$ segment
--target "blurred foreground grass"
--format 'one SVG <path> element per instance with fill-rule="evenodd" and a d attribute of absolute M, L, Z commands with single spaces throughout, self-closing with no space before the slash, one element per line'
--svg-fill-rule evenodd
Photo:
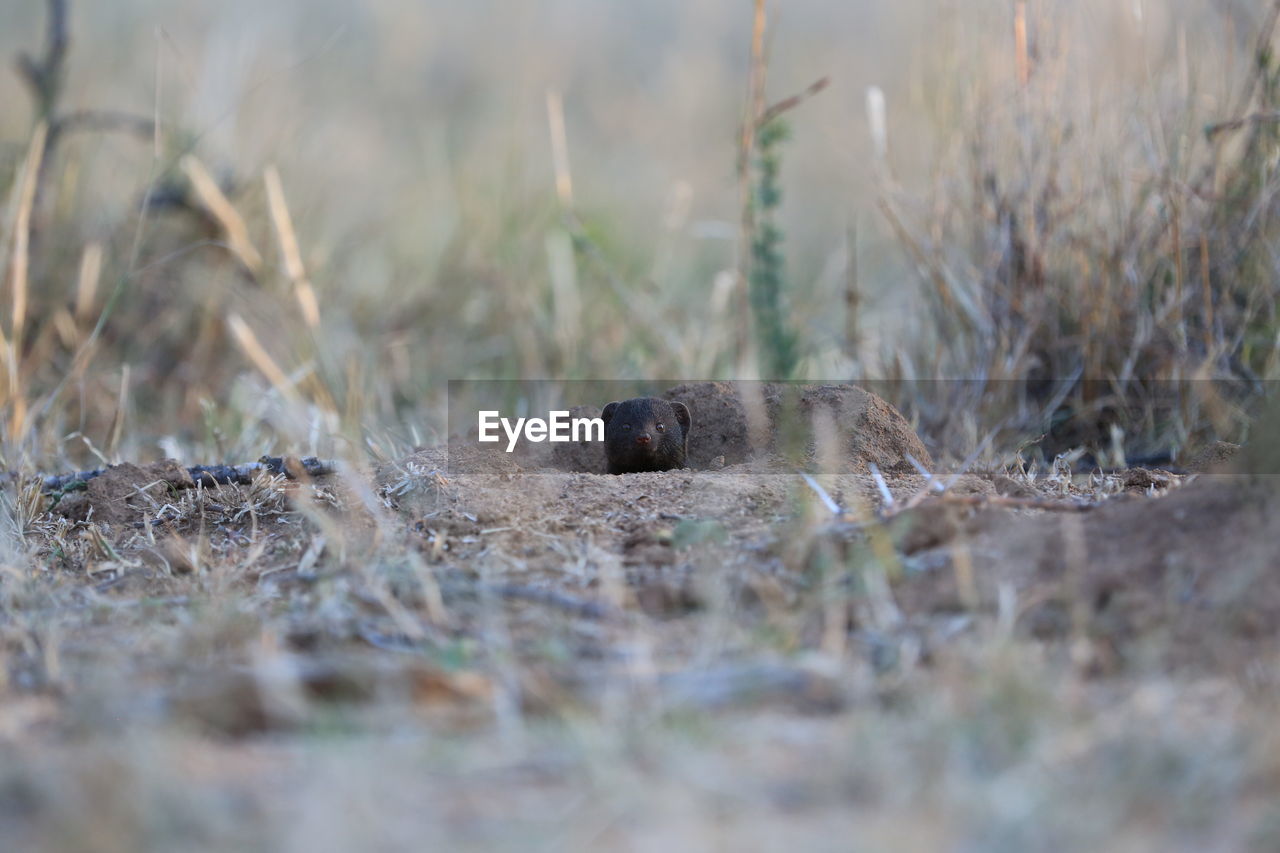
<path fill-rule="evenodd" d="M 700 472 L 637 483 L 537 479 L 451 484 L 422 459 L 383 468 L 380 480 L 168 492 L 161 483 L 127 483 L 146 516 L 122 531 L 48 511 L 53 498 L 6 479 L 0 522 L 0 846 L 9 849 L 419 849 L 429 839 L 450 848 L 650 848 L 1275 849 L 1277 836 L 1276 647 L 1267 595 L 1270 502 L 1226 493 L 1220 518 L 1167 515 L 1149 525 L 1112 522 L 1010 511 L 974 546 L 948 512 L 923 516 L 935 549 L 897 554 L 908 531 L 831 521 L 807 485 Z M 239 462 L 282 451 L 382 462 L 441 438 L 448 378 L 745 378 L 738 280 L 743 196 L 737 159 L 753 22 L 748 2 L 203 2 L 75 3 L 60 111 L 123 110 L 129 130 L 66 132 L 32 182 L 43 131 L 19 76 L 0 74 L 0 186 L 10 188 L 3 215 L 3 468 L 54 471 L 117 461 Z M 1075 418 L 1063 441 L 1176 448 L 1197 436 L 1241 434 L 1232 401 L 1153 411 L 1154 383 L 1214 379 L 1241 396 L 1275 374 L 1275 212 L 1280 75 L 1269 33 L 1276 5 L 1239 2 L 792 2 L 770 6 L 768 102 L 829 76 L 832 85 L 788 116 L 791 137 L 769 149 L 783 201 L 769 208 L 770 318 L 798 378 L 882 380 L 936 448 L 963 458 L 997 425 Z M 45 3 L 0 0 L 0 55 L 41 57 Z M 1014 488 L 1058 500 L 1077 491 L 1066 465 Z M 1161 547 L 1160 534 L 1205 532 L 1223 552 Z M 830 489 L 839 501 L 877 501 L 874 484 L 845 479 Z M 1089 482 L 1099 499 L 1126 487 L 1123 477 Z M 1035 562 L 1033 544 L 1068 567 L 1057 575 Z M 1031 545 L 1015 536 L 1030 518 L 1048 531 Z"/>

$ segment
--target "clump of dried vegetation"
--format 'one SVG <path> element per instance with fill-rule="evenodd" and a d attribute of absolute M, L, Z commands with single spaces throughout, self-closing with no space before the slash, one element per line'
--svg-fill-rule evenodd
<path fill-rule="evenodd" d="M 1084 453 L 1122 463 L 1125 454 L 1247 434 L 1247 400 L 1273 377 L 1276 335 L 1276 151 L 1280 151 L 1277 4 L 1233 8 L 1229 32 L 1214 3 L 870 4 L 879 32 L 931 46 L 909 62 L 917 80 L 876 84 L 869 141 L 822 124 L 842 104 L 840 69 L 788 66 L 787 13 L 839 34 L 821 61 L 849 59 L 843 29 L 866 23 L 826 3 L 785 13 L 766 30 L 766 4 L 720 10 L 747 55 L 747 109 L 738 111 L 742 61 L 725 77 L 687 67 L 716 4 L 644 5 L 691 40 L 663 74 L 636 34 L 567 4 L 600 44 L 575 32 L 566 54 L 602 55 L 564 78 L 529 46 L 558 32 L 554 18 L 500 23 L 453 6 L 424 22 L 340 3 L 297 4 L 312 49 L 281 75 L 296 86 L 278 101 L 233 77 L 253 63 L 216 39 L 225 3 L 202 19 L 209 55 L 202 66 L 190 31 L 157 33 L 148 105 L 95 85 L 111 66 L 75 16 L 143 13 L 126 0 L 106 12 L 64 0 L 43 3 L 45 35 L 9 90 L 32 104 L 30 128 L 0 114 L 0 185 L 10 187 L 0 244 L 0 849 L 420 849 L 425 837 L 451 848 L 1276 848 L 1280 586 L 1272 576 L 1278 502 L 1265 478 L 1198 478 L 1144 469 L 1077 472 Z M 954 473 L 913 460 L 897 472 L 801 474 L 778 464 L 615 477 L 518 469 L 448 475 L 443 380 L 458 377 L 772 375 L 881 380 L 941 459 L 955 456 Z M 186 465 L 305 453 L 338 461 L 318 478 L 263 467 L 256 477 L 222 486 L 192 477 Z M 490 49 L 555 82 L 534 93 L 535 129 L 487 89 L 512 80 L 456 46 Z M 234 113 L 247 127 L 289 125 L 289 133 L 237 139 L 250 155 L 211 138 Z M 422 98 L 461 115 L 441 137 L 406 119 Z M 866 209 L 839 220 L 851 186 L 837 177 L 854 145 Z M 635 152 L 708 149 L 675 178 Z M 771 75 L 802 95 L 766 99 L 766 51 L 775 32 Z M 332 123 L 290 111 L 322 89 Z M 202 123 L 184 110 L 184 98 L 228 107 Z M 124 463 L 91 480 L 37 475 Z M 140 45 L 111 45 L 133 77 Z M 525 148 L 549 147 L 531 179 Z"/>
<path fill-rule="evenodd" d="M 964 383 L 911 384 L 896 396 L 908 403 L 919 395 L 928 430 L 971 435 L 965 419 L 1048 431 L 1055 451 L 1081 445 L 1107 450 L 1119 430 L 1139 452 L 1178 454 L 1207 438 L 1239 438 L 1247 428 L 1243 412 L 1277 375 L 1276 223 L 1279 74 L 1275 38 L 1279 6 L 1266 3 L 1225 87 L 1208 93 L 1207 57 L 1194 52 L 1189 22 L 1179 22 L 1160 49 L 1143 42 L 1143 16 L 1113 15 L 1109 22 L 1133 37 L 1137 78 L 1117 80 L 1087 64 L 1097 46 L 1084 42 L 1069 12 L 1059 17 L 1023 1 L 1013 3 L 1013 40 L 1003 84 L 973 88 L 964 73 L 936 92 L 933 106 L 952 126 L 926 194 L 905 191 L 886 167 L 880 205 L 921 276 L 923 346 L 896 348 L 887 355 L 891 373 L 904 380 L 966 378 Z"/>

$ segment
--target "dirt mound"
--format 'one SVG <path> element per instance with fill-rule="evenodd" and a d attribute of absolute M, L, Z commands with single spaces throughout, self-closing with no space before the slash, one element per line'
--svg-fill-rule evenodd
<path fill-rule="evenodd" d="M 516 453 L 508 453 L 502 444 L 482 444 L 475 440 L 474 435 L 466 438 L 451 438 L 447 448 L 443 453 L 442 468 L 450 473 L 509 475 L 516 473 L 530 465 L 531 455 L 518 448 Z M 531 467 L 541 467 L 535 463 Z M 522 442 L 522 447 L 527 444 Z"/>
<path fill-rule="evenodd" d="M 1086 513 L 1032 514 L 988 507 L 948 526 L 945 538 L 908 558 L 909 571 L 898 590 L 905 611 L 921 614 L 965 609 L 966 598 L 984 608 L 999 609 L 1001 597 L 1016 602 L 1017 625 L 1044 639 L 1076 636 L 1086 647 L 1089 666 L 1105 670 L 1127 663 L 1166 666 L 1193 665 L 1240 670 L 1256 658 L 1259 644 L 1274 650 L 1280 643 L 1280 577 L 1274 570 L 1275 546 L 1280 537 L 1280 497 L 1274 483 L 1217 477 L 1197 480 L 1160 498 L 1118 497 Z"/>
<path fill-rule="evenodd" d="M 725 464 L 734 464 L 750 460 L 755 454 L 755 449 L 767 447 L 769 440 L 769 417 L 763 408 L 767 403 L 764 395 L 745 403 L 737 383 L 722 381 L 684 384 L 668 390 L 661 395 L 665 399 L 682 402 L 689 408 L 692 425 L 688 440 L 688 464 L 694 468 L 708 468 L 717 457 L 723 457 Z M 759 383 L 749 383 L 745 385 L 749 392 L 764 388 Z M 755 423 L 749 421 L 749 413 L 756 415 Z"/>
<path fill-rule="evenodd" d="M 521 442 L 516 453 L 518 463 L 525 469 L 551 468 L 559 471 L 604 474 L 607 467 L 605 448 L 603 441 L 590 441 L 584 436 L 579 441 L 535 443 Z M 603 415 L 601 407 L 590 405 L 573 406 L 568 410 L 570 420 L 599 418 Z"/>
<path fill-rule="evenodd" d="M 690 409 L 693 424 L 688 441 L 688 467 L 704 470 L 754 461 L 779 465 L 779 470 L 803 467 L 828 473 L 866 473 L 871 462 L 883 472 L 914 472 L 907 455 L 929 468 L 933 464 L 927 449 L 901 414 L 883 399 L 857 386 L 717 381 L 682 384 L 659 395 L 666 399 L 685 403 Z M 512 452 L 507 452 L 507 440 L 482 444 L 474 427 L 466 435 L 450 437 L 448 467 L 451 474 L 509 474 L 522 470 L 601 474 L 606 472 L 605 450 L 602 441 L 532 442 L 520 438 Z M 569 419 L 600 418 L 601 409 L 591 404 L 570 408 Z"/>
<path fill-rule="evenodd" d="M 1240 445 L 1223 441 L 1215 441 L 1202 449 L 1186 461 L 1186 469 L 1195 472 L 1204 472 L 1223 471 L 1227 470 L 1227 464 L 1237 457 L 1241 449 Z"/>
<path fill-rule="evenodd" d="M 914 470 L 906 458 L 908 454 L 927 467 L 934 464 L 926 448 L 902 415 L 882 398 L 855 385 L 797 385 L 785 383 L 736 383 L 724 382 L 689 383 L 668 390 L 663 397 L 685 403 L 690 409 L 694 425 L 689 438 L 689 462 L 693 468 L 707 468 L 720 456 L 726 464 L 736 464 L 763 454 L 781 454 L 791 457 L 801 457 L 827 471 L 867 471 L 867 463 L 874 463 L 883 471 Z"/>
<path fill-rule="evenodd" d="M 87 481 L 83 489 L 64 494 L 55 507 L 56 512 L 75 521 L 91 520 L 117 533 L 141 518 L 147 510 L 165 502 L 166 498 L 176 489 L 190 488 L 194 485 L 189 472 L 174 459 L 140 466 L 129 463 L 112 466 L 100 475 Z"/>
<path fill-rule="evenodd" d="M 882 469 L 907 472 L 916 470 L 905 457 L 910 456 L 927 468 L 933 468 L 933 460 L 918 436 L 898 410 L 879 396 L 853 385 L 818 385 L 803 388 L 799 403 L 807 423 L 816 423 L 824 415 L 832 417 L 838 430 L 839 448 L 858 469 L 873 461 Z"/>

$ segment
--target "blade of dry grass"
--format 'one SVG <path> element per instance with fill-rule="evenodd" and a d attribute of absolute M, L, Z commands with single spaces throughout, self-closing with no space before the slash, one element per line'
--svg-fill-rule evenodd
<path fill-rule="evenodd" d="M 1016 0 L 1014 8 L 1015 58 L 1018 82 L 1020 87 L 1024 89 L 1030 84 L 1030 63 L 1028 49 L 1027 14 L 1027 0 Z"/>
<path fill-rule="evenodd" d="M 95 302 L 103 264 L 103 248 L 101 243 L 92 242 L 87 244 L 82 254 L 77 281 L 74 316 L 77 323 L 83 325 L 88 322 Z"/>
<path fill-rule="evenodd" d="M 253 244 L 244 220 L 223 192 L 202 162 L 192 154 L 187 154 L 180 160 L 180 165 L 201 202 L 218 223 L 228 242 L 228 246 L 249 272 L 256 277 L 261 271 L 263 263 L 260 254 Z"/>
<path fill-rule="evenodd" d="M 568 147 L 562 94 L 559 90 L 549 89 L 546 93 L 546 106 L 554 172 L 556 192 L 562 207 L 567 210 L 573 209 L 573 186 Z"/>
<path fill-rule="evenodd" d="M 42 122 L 38 124 L 32 136 L 22 172 L 22 182 L 14 228 L 11 279 L 12 299 L 11 336 L 15 350 L 20 351 L 23 331 L 26 321 L 28 297 L 32 216 L 37 184 L 37 179 L 42 163 L 48 126 Z"/>
<path fill-rule="evenodd" d="M 748 376 L 755 362 L 749 288 L 751 265 L 751 247 L 755 230 L 754 206 L 751 199 L 751 161 L 761 117 L 765 109 L 765 87 L 767 71 L 765 52 L 765 38 L 767 21 L 766 0 L 755 0 L 753 17 L 747 101 L 739 138 L 738 173 L 740 215 L 738 243 L 735 250 L 737 278 L 736 297 L 733 309 L 736 331 L 735 353 L 739 375 Z"/>
<path fill-rule="evenodd" d="M 259 371 L 285 400 L 296 406 L 300 407 L 304 404 L 294 384 L 262 345 L 256 335 L 240 315 L 232 313 L 227 316 L 228 327 L 241 350 Z"/>
<path fill-rule="evenodd" d="M 320 323 L 320 312 L 314 289 L 306 273 L 292 219 L 287 204 L 280 175 L 276 167 L 272 165 L 264 169 L 264 184 L 266 189 L 270 213 L 277 236 L 287 275 L 294 289 L 294 294 L 305 322 L 310 329 L 316 330 Z"/>
<path fill-rule="evenodd" d="M 30 142 L 22 173 L 17 212 L 14 218 L 13 249 L 10 283 L 12 299 L 10 336 L 4 348 L 7 357 L 8 393 L 12 406 L 9 424 L 9 437 L 15 441 L 24 434 L 26 427 L 26 406 L 20 366 L 23 350 L 23 338 L 27 317 L 30 264 L 30 245 L 32 225 L 32 215 L 45 148 L 48 125 L 42 121 L 37 125 Z"/>

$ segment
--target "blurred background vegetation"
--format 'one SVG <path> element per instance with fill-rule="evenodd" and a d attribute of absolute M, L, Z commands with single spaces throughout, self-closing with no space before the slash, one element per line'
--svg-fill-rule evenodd
<path fill-rule="evenodd" d="M 880 381 L 938 450 L 963 456 L 993 429 L 1051 422 L 1061 445 L 1117 445 L 1176 451 L 1200 435 L 1241 435 L 1230 401 L 1275 377 L 1280 70 L 1272 46 L 1275 5 L 1241 0 L 954 0 L 773 3 L 763 32 L 748 0 L 653 0 L 640 4 L 302 0 L 173 2 L 72 3 L 62 86 L 48 116 L 21 72 L 0 73 L 0 188 L 4 186 L 5 465 L 92 464 L 101 459 L 255 457 L 269 450 L 390 455 L 443 429 L 448 378 L 784 378 Z M 0 56 L 40 61 L 48 48 L 46 2 L 0 0 Z M 830 85 L 757 133 L 743 154 L 743 119 L 826 78 Z M 55 144 L 32 146 L 40 121 L 112 110 L 63 125 Z M 1168 383 L 1222 380 L 1227 394 L 1169 395 Z M 35 183 L 26 181 L 37 146 L 46 154 Z"/>

